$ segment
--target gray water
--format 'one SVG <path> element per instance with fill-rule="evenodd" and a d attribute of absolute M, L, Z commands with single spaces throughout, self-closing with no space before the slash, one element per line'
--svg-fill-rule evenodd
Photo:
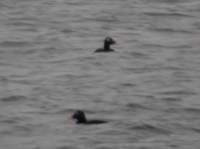
<path fill-rule="evenodd" d="M 1 0 L 0 5 L 0 136 L 0 149 L 135 149 L 196 149 L 200 148 L 200 43 L 200 1 L 196 0 L 136 0 L 132 1 L 124 0 L 101 1 L 95 0 L 75 0 L 71 1 L 63 0 Z M 84 110 L 88 119 L 101 119 L 109 122 L 101 125 L 76 125 L 75 121 L 67 119 L 78 109 Z M 118 46 L 113 45 L 114 53 L 93 53 L 96 49 L 103 46 L 103 41 L 108 35 L 118 42 Z"/>

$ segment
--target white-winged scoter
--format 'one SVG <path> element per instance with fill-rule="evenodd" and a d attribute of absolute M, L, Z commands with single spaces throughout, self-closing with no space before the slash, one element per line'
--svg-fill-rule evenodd
<path fill-rule="evenodd" d="M 115 42 L 117 41 L 114 41 L 111 37 L 107 37 L 106 39 L 105 37 L 104 44 L 104 48 L 100 48 L 95 51 L 95 53 L 100 52 L 114 52 L 114 50 L 112 49 L 110 49 L 110 45 L 119 45 Z"/>
<path fill-rule="evenodd" d="M 76 125 L 77 124 L 97 124 L 108 123 L 106 121 L 100 120 L 88 120 L 90 121 L 87 120 L 84 112 L 80 110 L 77 110 L 74 114 L 73 116 L 69 117 L 69 119 L 77 119 Z"/>

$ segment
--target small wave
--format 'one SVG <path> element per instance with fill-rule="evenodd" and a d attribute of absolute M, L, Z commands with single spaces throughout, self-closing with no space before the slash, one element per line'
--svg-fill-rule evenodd
<path fill-rule="evenodd" d="M 177 108 L 167 108 L 163 109 L 164 112 L 169 113 L 175 113 L 179 112 L 179 109 Z"/>
<path fill-rule="evenodd" d="M 147 59 L 148 58 L 147 55 L 139 52 L 128 52 L 129 57 L 130 56 L 133 56 L 135 58 L 143 58 Z"/>
<path fill-rule="evenodd" d="M 151 69 L 149 68 L 143 67 L 145 68 L 122 68 L 126 71 L 129 71 L 135 73 L 142 73 L 149 72 L 153 71 L 152 67 Z"/>
<path fill-rule="evenodd" d="M 143 124 L 141 125 L 132 127 L 131 129 L 133 130 L 137 130 L 142 131 L 140 130 L 155 132 L 153 133 L 164 134 L 168 134 L 172 133 L 168 130 L 155 126 L 148 124 Z"/>
<path fill-rule="evenodd" d="M 69 149 L 74 147 L 72 146 L 61 146 L 59 147 L 55 148 L 57 149 Z"/>
<path fill-rule="evenodd" d="M 191 17 L 189 18 L 193 17 L 193 16 L 185 14 L 177 13 L 163 13 L 159 12 L 161 13 L 153 12 L 145 12 L 144 14 L 146 15 L 158 17 Z"/>
<path fill-rule="evenodd" d="M 183 70 L 183 68 L 180 68 L 172 66 L 167 66 L 169 67 L 160 67 L 160 69 L 167 70 Z"/>
<path fill-rule="evenodd" d="M 48 47 L 43 49 L 42 50 L 42 51 L 49 52 L 53 52 L 57 50 L 55 47 Z"/>
<path fill-rule="evenodd" d="M 35 27 L 35 25 L 31 23 L 21 22 L 14 22 L 7 25 L 21 26 L 34 27 Z"/>
<path fill-rule="evenodd" d="M 13 128 L 17 131 L 24 132 L 28 132 L 32 129 L 30 127 L 26 126 L 15 126 L 15 128 Z"/>
<path fill-rule="evenodd" d="M 157 3 L 155 4 L 160 3 L 169 3 L 170 4 L 181 3 L 181 4 L 185 2 L 188 2 L 188 0 L 146 0 L 146 2 L 151 3 Z"/>
<path fill-rule="evenodd" d="M 6 82 L 10 80 L 6 77 L 2 76 L 0 76 L 0 82 Z"/>
<path fill-rule="evenodd" d="M 13 7 L 1 1 L 0 2 L 0 6 L 1 10 L 4 9 L 8 8 L 13 9 L 16 7 Z"/>
<path fill-rule="evenodd" d="M 179 98 L 167 97 L 165 98 L 161 98 L 161 100 L 170 101 L 181 101 L 183 99 Z"/>
<path fill-rule="evenodd" d="M 77 110 L 71 109 L 63 109 L 55 112 L 53 113 L 55 114 L 62 114 L 60 115 L 65 114 L 65 116 L 68 112 L 70 116 L 71 113 L 71 115 Z"/>
<path fill-rule="evenodd" d="M 164 45 L 151 43 L 147 43 L 149 44 L 143 44 L 138 47 L 145 48 L 162 48 L 166 46 Z"/>
<path fill-rule="evenodd" d="M 200 129 L 198 128 L 191 128 L 192 130 L 198 133 L 200 133 Z"/>
<path fill-rule="evenodd" d="M 67 34 L 75 32 L 71 29 L 64 29 L 60 31 L 63 33 L 67 33 Z"/>
<path fill-rule="evenodd" d="M 186 91 L 165 91 L 158 94 L 165 95 L 196 95 L 197 93 Z"/>
<path fill-rule="evenodd" d="M 3 123 L 12 124 L 17 123 L 21 121 L 21 119 L 17 117 L 6 117 L 2 119 L 1 122 Z"/>
<path fill-rule="evenodd" d="M 166 28 L 152 28 L 150 29 L 156 31 L 160 32 L 169 33 L 169 34 L 174 33 L 181 33 L 187 34 L 191 34 L 195 33 L 187 30 L 184 30 L 174 29 Z"/>
<path fill-rule="evenodd" d="M 179 48 L 186 49 L 193 47 L 190 45 L 177 45 L 173 46 L 174 45 L 168 45 L 164 44 L 166 45 L 156 44 L 152 43 L 152 45 L 150 42 L 149 44 L 145 44 L 139 45 L 139 47 L 144 49 L 145 48 L 149 48 L 147 49 L 152 48 L 169 48 L 170 49 L 174 48 L 181 49 Z"/>
<path fill-rule="evenodd" d="M 8 102 L 13 101 L 18 101 L 23 99 L 27 99 L 26 98 L 25 96 L 10 96 L 8 97 L 0 98 L 0 101 Z"/>
<path fill-rule="evenodd" d="M 149 108 L 136 103 L 129 103 L 125 105 L 126 107 L 132 109 L 132 110 L 141 109 L 149 109 Z"/>
<path fill-rule="evenodd" d="M 130 83 L 122 83 L 121 86 L 126 87 L 132 87 L 136 86 L 136 84 Z"/>
<path fill-rule="evenodd" d="M 168 108 L 164 110 L 164 111 L 168 113 L 172 113 L 177 112 L 175 113 L 182 111 L 180 112 L 184 112 L 188 114 L 200 114 L 200 108 L 194 108 L 188 107 L 190 108 L 180 108 L 182 109 L 176 108 Z"/>
<path fill-rule="evenodd" d="M 0 42 L 0 46 L 5 47 L 20 47 L 27 46 L 30 44 L 28 42 L 24 41 L 19 42 L 17 41 L 2 41 L 4 42 Z"/>
<path fill-rule="evenodd" d="M 200 108 L 184 108 L 183 110 L 186 112 L 198 113 L 199 115 L 200 111 Z"/>
<path fill-rule="evenodd" d="M 184 3 L 184 2 L 189 2 L 187 0 L 161 0 L 161 2 L 163 2 L 163 3 Z M 160 1 L 160 0 L 159 0 Z"/>
<path fill-rule="evenodd" d="M 24 29 L 15 29 L 21 32 L 23 31 L 26 32 L 38 32 L 38 30 L 34 28 L 28 28 Z"/>
<path fill-rule="evenodd" d="M 4 130 L 0 132 L 0 135 L 12 135 L 13 133 L 13 131 L 11 130 Z"/>

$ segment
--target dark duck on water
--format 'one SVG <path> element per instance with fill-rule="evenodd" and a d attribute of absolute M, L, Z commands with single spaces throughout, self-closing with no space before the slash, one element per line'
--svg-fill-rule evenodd
<path fill-rule="evenodd" d="M 95 51 L 95 53 L 100 52 L 114 52 L 114 50 L 112 49 L 110 49 L 110 45 L 119 45 L 115 42 L 117 41 L 114 41 L 111 37 L 107 37 L 104 41 L 104 48 L 100 48 Z"/>
<path fill-rule="evenodd" d="M 73 116 L 69 117 L 69 119 L 77 119 L 76 125 L 77 124 L 97 124 L 108 123 L 106 121 L 100 120 L 91 120 L 89 121 L 87 120 L 84 112 L 80 110 L 77 110 L 74 114 Z"/>

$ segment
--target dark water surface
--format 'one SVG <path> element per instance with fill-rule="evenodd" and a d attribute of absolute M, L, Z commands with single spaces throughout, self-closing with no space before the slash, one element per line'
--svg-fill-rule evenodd
<path fill-rule="evenodd" d="M 200 1 L 196 0 L 136 0 L 132 1 L 124 0 L 101 1 L 95 0 L 76 0 L 72 1 L 62 0 L 0 0 L 0 111 L 0 149 L 135 149 L 196 149 L 200 148 L 200 40 Z M 88 119 L 96 118 L 110 121 L 106 124 L 88 126 L 84 125 L 76 125 L 75 121 L 66 119 L 72 115 L 78 108 L 85 111 Z M 103 39 L 108 36 L 113 37 L 120 45 L 111 47 L 117 51 L 113 53 L 93 53 L 96 49 L 103 46 Z"/>

